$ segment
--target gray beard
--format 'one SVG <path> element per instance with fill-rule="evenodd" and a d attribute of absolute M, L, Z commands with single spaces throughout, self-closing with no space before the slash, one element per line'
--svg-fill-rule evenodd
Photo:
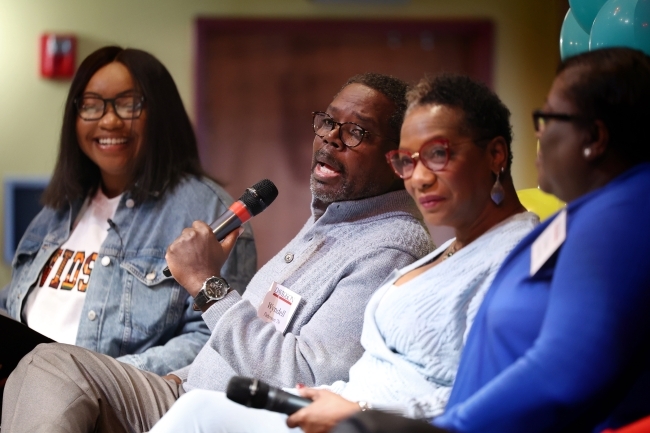
<path fill-rule="evenodd" d="M 363 189 L 357 192 L 353 192 L 348 182 L 344 180 L 343 185 L 339 188 L 335 190 L 330 190 L 324 191 L 319 187 L 323 186 L 312 176 L 310 179 L 310 187 L 313 197 L 326 204 L 342 201 L 357 200 L 382 194 L 377 185 L 372 181 L 367 182 Z"/>
<path fill-rule="evenodd" d="M 313 197 L 317 199 L 321 202 L 325 204 L 329 204 L 338 201 L 342 201 L 347 194 L 346 188 L 346 184 L 343 185 L 343 187 L 333 191 L 332 190 L 324 191 L 321 188 L 322 184 L 320 184 L 314 177 L 310 177 L 310 189 Z"/>

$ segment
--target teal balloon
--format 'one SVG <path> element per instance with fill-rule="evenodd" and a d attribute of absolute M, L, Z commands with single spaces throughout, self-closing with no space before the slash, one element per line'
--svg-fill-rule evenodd
<path fill-rule="evenodd" d="M 589 47 L 589 34 L 585 32 L 575 19 L 571 9 L 566 14 L 562 27 L 560 37 L 560 52 L 562 60 L 580 53 L 588 51 Z"/>
<path fill-rule="evenodd" d="M 577 22 L 586 33 L 589 34 L 591 30 L 593 22 L 602 6 L 606 3 L 607 0 L 569 0 L 570 8 Z"/>
<path fill-rule="evenodd" d="M 636 6 L 634 16 L 634 32 L 636 44 L 636 47 L 642 50 L 648 55 L 650 55 L 650 0 L 639 0 Z"/>
<path fill-rule="evenodd" d="M 641 49 L 636 39 L 635 32 L 635 13 L 638 0 L 608 0 L 598 13 L 593 24 L 590 35 L 589 49 L 592 50 L 609 47 L 625 47 Z"/>

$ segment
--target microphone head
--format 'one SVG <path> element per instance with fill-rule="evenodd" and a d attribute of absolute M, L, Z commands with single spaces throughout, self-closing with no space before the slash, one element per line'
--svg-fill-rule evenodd
<path fill-rule="evenodd" d="M 261 409 L 266 407 L 269 391 L 269 385 L 258 380 L 239 376 L 236 376 L 231 378 L 228 384 L 226 392 L 227 398 L 237 403 L 253 408 Z"/>
<path fill-rule="evenodd" d="M 278 194 L 278 190 L 271 180 L 264 179 L 247 189 L 245 193 L 239 199 L 246 207 L 253 217 L 254 216 L 260 213 L 274 201 Z"/>

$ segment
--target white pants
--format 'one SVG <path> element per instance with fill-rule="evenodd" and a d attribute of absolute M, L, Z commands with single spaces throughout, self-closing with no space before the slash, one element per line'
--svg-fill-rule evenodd
<path fill-rule="evenodd" d="M 291 429 L 286 426 L 287 415 L 259 409 L 252 409 L 228 400 L 223 392 L 200 390 L 192 390 L 179 398 L 170 409 L 159 421 L 149 433 L 176 433 L 180 432 L 189 433 L 249 433 L 302 432 L 300 428 Z"/>

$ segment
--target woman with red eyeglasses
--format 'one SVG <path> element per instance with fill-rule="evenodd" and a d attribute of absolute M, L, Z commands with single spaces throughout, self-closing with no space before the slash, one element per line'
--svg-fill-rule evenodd
<path fill-rule="evenodd" d="M 511 129 L 508 110 L 494 93 L 483 85 L 461 76 L 442 76 L 433 80 L 423 80 L 409 95 L 409 106 L 403 123 L 399 150 L 389 152 L 387 158 L 395 173 L 403 179 L 428 224 L 452 226 L 456 232 L 456 237 L 416 263 L 394 273 L 371 298 L 366 309 L 361 340 L 365 353 L 350 370 L 348 382 L 339 381 L 323 389 L 302 389 L 303 395 L 313 399 L 314 403 L 290 416 L 247 408 L 225 399 L 223 393 L 195 390 L 183 395 L 154 428 L 151 433 L 177 432 L 281 432 L 297 426 L 308 432 L 327 431 L 340 420 L 358 411 L 374 408 L 396 411 L 412 418 L 430 418 L 440 414 L 445 407 L 455 376 L 466 334 L 495 273 L 508 253 L 538 222 L 538 217 L 526 211 L 519 202 L 510 175 L 510 155 Z M 197 411 L 199 406 L 210 410 Z"/>

